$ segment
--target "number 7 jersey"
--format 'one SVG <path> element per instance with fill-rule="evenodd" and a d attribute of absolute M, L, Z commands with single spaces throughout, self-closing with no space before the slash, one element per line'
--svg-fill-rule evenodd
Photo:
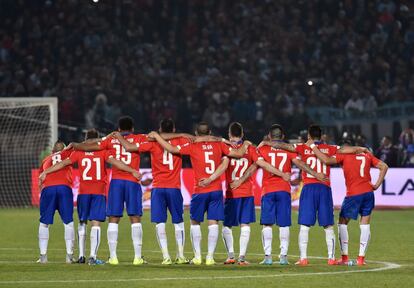
<path fill-rule="evenodd" d="M 330 175 L 330 167 L 325 164 L 318 159 L 311 148 L 305 144 L 295 144 L 294 146 L 296 151 L 301 158 L 301 160 L 310 166 L 310 168 L 319 173 L 324 173 L 329 179 Z M 335 145 L 330 145 L 322 143 L 315 143 L 319 150 L 323 153 L 329 155 L 327 156 L 332 156 L 336 154 L 340 147 Z M 330 181 L 322 182 L 318 180 L 314 177 L 306 172 L 302 171 L 302 177 L 304 185 L 316 183 L 325 185 L 330 186 Z"/>
<path fill-rule="evenodd" d="M 114 155 L 116 159 L 121 161 L 135 170 L 139 171 L 140 163 L 140 157 L 139 152 L 127 152 L 117 139 L 110 137 L 104 137 L 101 142 L 98 142 L 98 144 L 102 150 L 108 150 Z M 139 182 L 132 174 L 118 169 L 115 167 L 113 167 L 112 172 L 112 179 L 125 180 L 137 183 Z M 135 144 L 138 148 L 142 142 L 148 141 L 145 134 L 123 134 L 124 138 L 129 142 Z"/>

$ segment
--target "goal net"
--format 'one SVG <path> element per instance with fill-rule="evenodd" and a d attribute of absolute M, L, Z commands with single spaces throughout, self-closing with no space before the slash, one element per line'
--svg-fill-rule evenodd
<path fill-rule="evenodd" d="M 46 155 L 50 152 L 54 142 L 57 140 L 57 129 L 58 125 L 57 116 L 57 98 L 0 98 L 0 207 L 19 207 L 32 205 L 32 187 L 34 171 L 39 167 L 42 159 Z"/>

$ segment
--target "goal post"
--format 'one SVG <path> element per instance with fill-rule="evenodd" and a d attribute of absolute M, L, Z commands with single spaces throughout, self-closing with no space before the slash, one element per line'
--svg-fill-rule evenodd
<path fill-rule="evenodd" d="M 23 207 L 32 205 L 32 185 L 33 171 L 38 168 L 43 156 L 50 152 L 53 144 L 58 139 L 58 101 L 56 97 L 21 97 L 17 98 L 0 98 L 0 207 Z"/>

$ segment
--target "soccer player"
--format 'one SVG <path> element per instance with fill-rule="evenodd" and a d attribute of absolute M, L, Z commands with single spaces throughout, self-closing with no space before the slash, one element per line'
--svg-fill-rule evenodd
<path fill-rule="evenodd" d="M 272 265 L 273 263 L 271 252 L 272 252 L 272 226 L 276 224 L 279 228 L 280 249 L 279 262 L 280 265 L 288 265 L 288 252 L 290 236 L 291 216 L 291 194 L 290 177 L 282 177 L 272 174 L 267 171 L 263 172 L 262 188 L 261 211 L 261 225 L 263 225 L 262 234 L 262 242 L 265 254 L 265 259 L 259 264 L 266 265 Z M 292 163 L 302 170 L 321 181 L 325 181 L 325 174 L 312 170 L 309 166 L 299 159 L 296 153 L 274 148 L 268 145 L 263 145 L 257 149 L 257 155 L 255 159 L 260 166 L 260 161 L 265 161 L 290 176 Z M 268 137 L 272 143 L 281 143 L 285 137 L 283 127 L 277 124 L 273 124 L 269 130 Z"/>
<path fill-rule="evenodd" d="M 143 234 L 141 221 L 142 211 L 142 191 L 138 180 L 130 173 L 120 170 L 115 166 L 112 171 L 112 177 L 109 188 L 108 196 L 107 215 L 109 219 L 107 234 L 110 256 L 108 263 L 112 265 L 118 265 L 119 263 L 116 252 L 118 239 L 118 225 L 123 214 L 124 206 L 131 221 L 131 235 L 135 254 L 133 262 L 134 265 L 141 265 L 147 263 L 142 257 L 142 238 Z M 111 154 L 114 154 L 116 159 L 121 161 L 125 164 L 138 171 L 140 162 L 140 156 L 138 152 L 127 152 L 119 142 L 119 140 L 112 137 L 103 137 L 101 142 L 93 143 L 73 143 L 74 150 L 90 151 L 109 150 Z M 132 118 L 128 116 L 124 116 L 119 119 L 118 124 L 118 130 L 126 140 L 138 146 L 143 142 L 147 141 L 146 135 L 142 134 L 133 134 L 134 126 Z"/>
<path fill-rule="evenodd" d="M 298 222 L 300 226 L 299 241 L 300 259 L 294 264 L 302 266 L 308 265 L 307 250 L 310 227 L 315 225 L 317 219 L 320 226 L 324 228 L 328 253 L 328 265 L 336 265 L 335 254 L 335 234 L 333 229 L 334 221 L 334 213 L 332 193 L 329 181 L 320 181 L 307 171 L 302 171 L 302 176 L 304 184 L 300 197 Z M 294 145 L 280 142 L 270 143 L 274 148 L 280 148 L 291 152 L 298 153 L 302 160 L 318 173 L 322 173 L 329 177 L 330 173 L 330 167 L 322 163 L 315 155 L 310 147 L 305 144 L 296 144 Z M 316 125 L 311 125 L 308 129 L 308 139 L 312 139 L 322 152 L 331 156 L 337 153 L 358 153 L 365 152 L 367 148 L 359 147 L 342 147 L 325 144 L 320 141 L 322 133 L 320 127 Z"/>
<path fill-rule="evenodd" d="M 184 257 L 185 232 L 183 218 L 183 198 L 181 192 L 181 186 L 180 173 L 182 165 L 182 160 L 181 155 L 173 154 L 163 149 L 158 142 L 143 142 L 139 147 L 127 141 L 119 134 L 114 135 L 128 152 L 150 152 L 153 180 L 153 186 L 151 194 L 151 221 L 156 224 L 156 234 L 163 256 L 162 265 L 170 265 L 173 263 L 168 250 L 167 233 L 166 235 L 165 225 L 167 218 L 167 208 L 170 212 L 175 230 L 177 253 L 175 261 L 176 264 L 186 264 L 190 262 Z M 175 133 L 175 122 L 171 119 L 165 119 L 160 122 L 159 133 Z M 188 144 L 189 140 L 183 137 L 177 137 L 168 141 L 175 146 L 182 146 Z"/>
<path fill-rule="evenodd" d="M 387 164 L 378 159 L 370 153 L 350 154 L 337 154 L 331 157 L 321 152 L 311 139 L 307 144 L 311 147 L 316 156 L 325 164 L 329 165 L 340 164 L 343 168 L 347 190 L 345 199 L 342 204 L 338 226 L 338 231 L 342 257 L 338 264 L 343 265 L 347 265 L 349 261 L 348 254 L 348 232 L 347 225 L 351 219 L 357 220 L 359 213 L 360 217 L 360 244 L 359 255 L 357 259 L 357 265 L 365 265 L 365 256 L 370 238 L 370 227 L 371 213 L 375 206 L 374 191 L 379 188 L 383 181 L 387 172 L 388 168 Z M 371 178 L 370 171 L 371 167 L 376 167 L 381 171 L 375 184 L 371 184 Z"/>
<path fill-rule="evenodd" d="M 91 152 L 75 151 L 66 159 L 43 171 L 39 178 L 43 181 L 48 174 L 61 170 L 72 164 L 77 163 L 81 177 L 80 180 L 79 193 L 77 199 L 77 206 L 79 221 L 78 231 L 79 251 L 79 258 L 77 262 L 80 264 L 85 263 L 85 244 L 87 220 L 91 221 L 90 245 L 91 249 L 88 261 L 88 265 L 105 264 L 102 260 L 97 259 L 97 252 L 100 244 L 101 234 L 100 223 L 105 221 L 106 215 L 106 193 L 107 177 L 106 173 L 105 162 L 111 164 L 119 169 L 130 173 L 139 180 L 141 176 L 138 171 L 115 159 L 107 149 L 101 151 Z M 95 143 L 98 139 L 98 132 L 93 129 L 86 132 L 85 143 Z"/>
<path fill-rule="evenodd" d="M 200 241 L 201 243 L 201 233 L 200 224 L 204 219 L 204 215 L 207 211 L 207 217 L 209 225 L 208 242 L 208 253 L 206 259 L 206 265 L 215 265 L 214 252 L 216 247 L 219 231 L 219 221 L 223 221 L 224 216 L 223 195 L 220 178 L 218 177 L 208 185 L 204 187 L 200 185 L 202 180 L 208 178 L 215 172 L 221 161 L 223 155 L 238 158 L 242 157 L 250 143 L 246 142 L 240 149 L 234 149 L 221 142 L 205 142 L 191 143 L 180 146 L 174 146 L 167 142 L 157 132 L 151 132 L 148 136 L 156 139 L 164 149 L 174 154 L 190 155 L 192 166 L 194 170 L 195 186 L 190 205 L 190 210 L 191 226 L 190 233 L 195 256 L 190 263 L 197 265 L 202 265 Z M 197 125 L 196 136 L 206 136 L 212 133 L 207 123 L 202 122 Z"/>
<path fill-rule="evenodd" d="M 47 251 L 49 236 L 49 225 L 53 224 L 54 214 L 57 209 L 64 224 L 64 237 L 66 245 L 66 263 L 73 263 L 73 250 L 75 235 L 74 236 L 73 212 L 72 175 L 71 166 L 66 168 L 48 175 L 42 183 L 39 179 L 39 185 L 41 189 L 40 202 L 40 221 L 38 234 L 40 253 L 40 259 L 36 262 L 44 264 L 47 263 Z M 65 144 L 59 140 L 53 145 L 52 154 L 46 157 L 43 161 L 38 173 L 43 173 L 43 171 L 69 157 L 71 150 L 65 149 Z"/>

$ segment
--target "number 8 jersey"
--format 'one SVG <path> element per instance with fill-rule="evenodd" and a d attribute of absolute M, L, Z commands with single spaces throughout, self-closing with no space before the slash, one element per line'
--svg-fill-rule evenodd
<path fill-rule="evenodd" d="M 116 159 L 121 161 L 132 168 L 138 171 L 140 166 L 140 156 L 138 152 L 127 152 L 117 139 L 110 137 L 104 137 L 101 142 L 98 143 L 102 150 L 108 150 L 114 155 Z M 118 169 L 115 167 L 113 167 L 112 172 L 112 179 L 122 180 L 126 180 L 137 183 L 139 182 L 132 174 Z M 145 134 L 126 134 L 122 133 L 123 136 L 128 142 L 133 143 L 139 147 L 141 143 L 147 141 L 147 138 Z"/>
<path fill-rule="evenodd" d="M 310 166 L 314 170 L 319 173 L 324 173 L 329 179 L 330 175 L 330 167 L 320 161 L 315 155 L 311 148 L 305 144 L 295 144 L 295 149 L 298 154 L 304 162 Z M 330 145 L 314 141 L 320 151 L 328 156 L 332 156 L 336 154 L 340 147 L 335 145 Z M 326 185 L 330 187 L 330 181 L 322 182 L 318 180 L 311 175 L 303 171 L 302 172 L 302 177 L 304 185 L 309 184 L 317 183 Z"/>

